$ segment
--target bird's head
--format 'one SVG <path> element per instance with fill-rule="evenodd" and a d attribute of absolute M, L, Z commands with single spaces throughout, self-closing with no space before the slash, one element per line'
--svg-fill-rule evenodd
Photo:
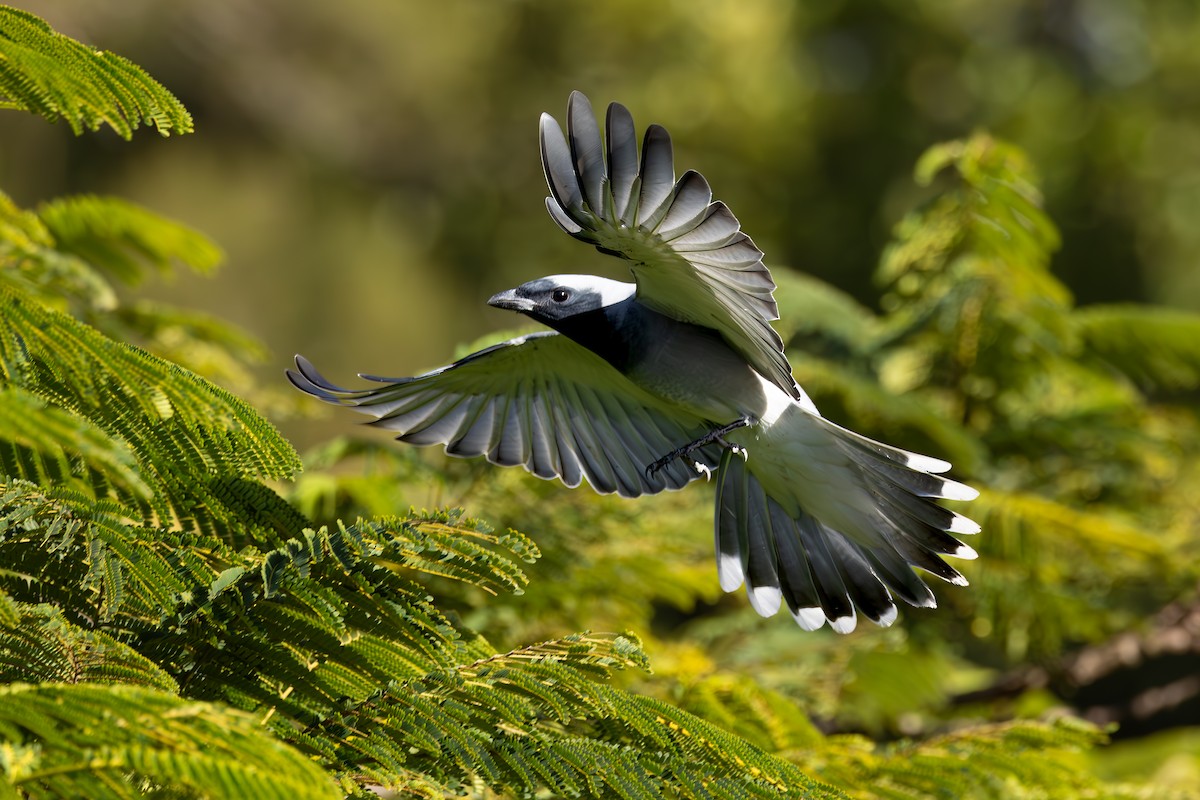
<path fill-rule="evenodd" d="M 636 285 L 589 275 L 555 275 L 534 280 L 495 295 L 488 300 L 488 304 L 494 307 L 517 311 L 552 327 L 559 321 L 619 303 L 633 296 Z"/>

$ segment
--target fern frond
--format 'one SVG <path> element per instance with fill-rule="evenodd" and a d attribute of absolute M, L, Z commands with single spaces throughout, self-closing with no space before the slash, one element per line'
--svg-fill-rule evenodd
<path fill-rule="evenodd" d="M 1134 559 L 1161 558 L 1166 556 L 1163 540 L 1131 525 L 1101 514 L 1077 510 L 1049 499 L 1026 493 L 985 490 L 971 508 L 976 516 L 988 521 L 987 529 L 992 532 L 980 546 L 996 548 L 994 554 L 1002 556 L 1006 553 L 1039 560 L 1045 559 L 1052 548 L 1063 548 L 1072 553 L 1088 552 L 1089 560 L 1100 559 L 1118 562 Z M 1038 543 L 1008 538 L 1009 534 L 1020 537 L 1019 530 L 1038 537 Z"/>
<path fill-rule="evenodd" d="M 248 797 L 284 800 L 333 800 L 343 796 L 333 781 L 310 760 L 270 737 L 251 716 L 144 687 L 85 684 L 16 685 L 0 687 L 0 734 L 7 754 L 0 781 L 12 792 L 28 798 L 86 797 L 99 799 L 144 797 L 146 788 L 168 789 L 208 797 Z"/>
<path fill-rule="evenodd" d="M 99 269 L 106 271 L 125 284 L 136 285 L 145 275 L 147 265 L 166 275 L 179 265 L 203 274 L 211 273 L 223 259 L 223 253 L 210 239 L 192 228 L 154 213 L 136 204 L 118 198 L 89 195 L 77 195 L 50 201 L 39 206 L 37 213 L 54 240 L 56 249 L 62 253 L 79 258 Z"/>
<path fill-rule="evenodd" d="M 66 315 L 28 303 L 7 292 L 0 292 L 0 352 L 4 379 L 92 421 L 128 443 L 148 467 L 177 474 L 183 468 L 196 475 L 230 473 L 279 478 L 291 476 L 300 466 L 298 455 L 277 431 L 247 404 L 193 374 L 138 349 L 112 341 Z"/>
<path fill-rule="evenodd" d="M 388 518 L 370 523 L 358 522 L 362 535 L 371 537 L 378 548 L 386 547 L 390 555 L 376 555 L 376 563 L 393 568 L 403 567 L 427 574 L 470 583 L 493 595 L 503 590 L 521 595 L 528 578 L 512 559 L 497 552 L 497 547 L 528 563 L 534 562 L 540 554 L 535 544 L 525 535 L 513 530 L 498 536 L 482 521 L 464 517 L 461 510 L 416 514 L 408 519 Z"/>
<path fill-rule="evenodd" d="M 193 131 L 192 118 L 177 98 L 138 67 L 120 56 L 90 47 L 58 33 L 35 15 L 6 6 L 0 6 L 0 93 L 7 107 L 31 111 L 51 121 L 64 120 L 76 134 L 106 124 L 126 140 L 140 124 L 153 125 L 162 136 Z"/>
<path fill-rule="evenodd" d="M 16 628 L 20 623 L 21 619 L 21 607 L 7 592 L 0 588 L 0 634 L 3 634 L 4 630 Z M 11 570 L 0 570 L 0 575 L 6 574 L 11 574 Z"/>
<path fill-rule="evenodd" d="M 1089 724 L 1063 717 L 1050 724 L 1028 721 L 968 728 L 921 742 L 906 742 L 876 751 L 869 742 L 852 736 L 830 740 L 834 753 L 826 753 L 814 771 L 837 785 L 849 787 L 856 797 L 867 799 L 935 800 L 948 797 L 992 798 L 1002 800 L 1017 797 L 1091 798 L 1096 797 L 1122 797 L 1123 793 L 1101 794 L 1097 780 L 1078 767 L 1077 754 L 1106 740 L 1103 733 Z"/>
<path fill-rule="evenodd" d="M 150 532 L 129 522 L 135 511 L 112 501 L 93 499 L 62 486 L 41 487 L 25 481 L 11 480 L 0 485 L 0 552 L 13 573 L 1 578 L 12 596 L 33 603 L 53 597 L 93 623 L 113 621 L 120 614 L 128 623 L 159 624 L 177 604 L 180 594 L 213 570 L 200 561 L 179 558 L 178 551 L 186 540 L 167 531 Z"/>
<path fill-rule="evenodd" d="M 789 764 L 700 719 L 659 701 L 627 693 L 601 682 L 609 670 L 642 664 L 644 657 L 636 641 L 623 636 L 581 634 L 488 657 L 456 668 L 408 680 L 321 727 L 325 731 L 355 730 L 357 737 L 336 736 L 337 749 L 324 751 L 327 758 L 390 786 L 389 777 L 412 771 L 440 777 L 449 792 L 474 780 L 531 793 L 545 787 L 555 794 L 656 799 L 665 793 L 684 798 L 842 797 L 837 791 L 820 786 Z"/>
<path fill-rule="evenodd" d="M 782 753 L 819 746 L 825 739 L 794 701 L 779 693 L 763 687 L 748 676 L 720 674 L 705 677 L 687 686 L 681 707 L 759 746 L 767 752 Z"/>
<path fill-rule="evenodd" d="M 1072 296 L 1048 269 L 1050 256 L 1059 246 L 1058 232 L 1041 206 L 1041 196 L 1029 163 L 1019 149 L 981 133 L 967 139 L 934 146 L 921 158 L 916 169 L 916 182 L 926 185 L 942 172 L 950 175 L 949 188 L 920 210 L 910 213 L 895 228 L 894 239 L 882 256 L 876 277 L 891 289 L 882 302 L 889 313 L 886 326 L 894 340 L 898 331 L 910 338 L 923 329 L 951 381 L 969 396 L 997 383 L 1014 391 L 1030 374 L 1027 364 L 1034 357 L 1045 361 L 1069 350 L 1073 340 L 1066 319 Z M 975 374 L 988 383 L 976 387 Z"/>
<path fill-rule="evenodd" d="M 1086 353 L 1096 356 L 1144 388 L 1151 390 L 1180 391 L 1200 388 L 1200 315 L 1158 307 L 1130 305 L 1098 305 L 1078 309 L 1072 313 L 1071 320 L 1080 335 Z"/>
<path fill-rule="evenodd" d="M 35 298 L 44 304 L 62 310 L 67 310 L 67 304 L 72 300 L 88 311 L 108 311 L 118 306 L 117 294 L 103 275 L 85 262 L 57 251 L 51 234 L 37 214 L 20 208 L 6 195 L 0 192 L 0 268 L 0 281 L 19 294 Z"/>
<path fill-rule="evenodd" d="M 471 651 L 453 624 L 431 604 L 426 590 L 379 563 L 396 561 L 396 551 L 404 545 L 366 525 L 306 531 L 276 549 L 263 552 L 244 551 L 239 564 L 231 566 L 194 591 L 189 604 L 180 611 L 181 636 L 151 641 L 151 656 L 160 662 L 186 664 L 190 691 L 248 709 L 269 709 L 284 728 L 302 727 L 336 712 L 343 702 L 358 702 L 392 682 L 449 667 Z"/>
<path fill-rule="evenodd" d="M 29 606 L 22 606 L 18 625 L 6 630 L 0 628 L 0 683 L 97 683 L 141 686 L 175 694 L 178 690 L 176 682 L 161 668 L 128 645 L 101 631 L 83 629 L 67 621 L 60 609 L 47 605 Z"/>
<path fill-rule="evenodd" d="M 136 458 L 126 443 L 112 436 L 88 419 L 48 405 L 45 400 L 19 387 L 0 384 L 0 472 L 8 476 L 36 480 L 50 477 L 46 461 L 59 462 L 53 469 L 54 477 L 61 481 L 71 479 L 71 466 L 61 462 L 65 459 L 78 458 L 112 485 L 129 496 L 144 498 L 150 496 L 150 489 L 140 474 Z M 23 448 L 31 452 L 21 452 L 16 448 Z"/>

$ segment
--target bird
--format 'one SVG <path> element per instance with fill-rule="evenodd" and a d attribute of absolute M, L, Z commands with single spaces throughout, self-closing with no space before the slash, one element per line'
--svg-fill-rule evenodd
<path fill-rule="evenodd" d="M 549 329 L 521 335 L 416 377 L 359 376 L 379 386 L 346 389 L 329 382 L 301 355 L 286 375 L 295 387 L 320 400 L 371 416 L 373 425 L 397 432 L 397 440 L 415 445 L 441 445 L 450 456 L 484 457 L 495 465 L 522 467 L 537 477 L 632 498 L 682 488 L 703 477 L 715 483 L 714 533 L 718 583 L 726 593 L 744 587 L 752 609 L 768 618 L 785 606 L 801 629 L 852 632 L 860 615 L 885 628 L 898 618 L 896 597 L 914 607 L 936 607 L 936 598 L 918 570 L 959 586 L 968 583 L 942 556 L 971 560 L 977 554 L 955 536 L 979 533 L 980 525 L 936 501 L 975 499 L 977 490 L 944 476 L 951 464 L 871 440 L 825 418 L 795 380 L 773 321 L 780 317 L 773 293 L 776 286 L 759 250 L 724 202 L 714 200 L 708 181 L 693 169 L 675 177 L 673 145 L 666 129 L 654 123 L 645 130 L 640 147 L 632 115 L 620 102 L 608 105 L 603 137 L 589 99 L 577 90 L 569 97 L 565 131 L 550 114 L 541 114 L 539 131 L 541 157 L 548 188 L 547 211 L 564 232 L 628 263 L 634 282 L 578 274 L 557 274 L 535 279 L 489 297 L 488 305 L 526 315 Z"/>

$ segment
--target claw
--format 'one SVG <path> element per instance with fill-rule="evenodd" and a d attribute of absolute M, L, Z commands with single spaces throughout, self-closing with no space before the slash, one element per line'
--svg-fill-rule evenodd
<path fill-rule="evenodd" d="M 696 472 L 704 476 L 706 480 L 711 480 L 712 474 L 711 468 L 700 462 L 696 461 L 692 463 Z"/>
<path fill-rule="evenodd" d="M 745 448 L 731 443 L 724 439 L 725 435 L 737 429 L 754 425 L 756 421 L 747 416 L 719 428 L 713 429 L 703 436 L 673 451 L 658 459 L 644 469 L 646 477 L 650 479 L 674 460 L 688 455 L 699 448 L 715 442 L 748 460 L 748 453 Z M 697 471 L 711 478 L 711 470 L 696 461 Z"/>

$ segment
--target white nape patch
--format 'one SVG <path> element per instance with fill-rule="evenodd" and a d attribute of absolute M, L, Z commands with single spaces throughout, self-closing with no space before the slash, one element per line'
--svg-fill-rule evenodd
<path fill-rule="evenodd" d="M 890 627 L 896 620 L 898 616 L 898 611 L 896 605 L 894 603 L 882 614 L 876 623 L 882 627 Z"/>
<path fill-rule="evenodd" d="M 763 586 L 751 588 L 747 584 L 747 595 L 752 607 L 760 616 L 769 617 L 778 612 L 782 602 L 782 593 L 778 587 L 770 586 Z"/>
<path fill-rule="evenodd" d="M 964 484 L 950 480 L 945 480 L 940 490 L 942 492 L 939 496 L 946 499 L 967 501 L 976 499 L 980 494 L 977 490 Z"/>
<path fill-rule="evenodd" d="M 724 592 L 732 592 L 736 590 L 742 585 L 744 578 L 740 557 L 736 556 L 718 553 L 717 562 L 719 584 Z"/>
<path fill-rule="evenodd" d="M 974 549 L 964 544 L 961 544 L 953 553 L 949 554 L 953 557 L 968 560 L 972 560 L 977 559 L 978 555 Z"/>
<path fill-rule="evenodd" d="M 847 634 L 855 630 L 857 622 L 856 615 L 852 613 L 851 615 L 835 619 L 830 621 L 830 627 L 836 632 L 840 634 Z"/>
<path fill-rule="evenodd" d="M 600 296 L 601 305 L 605 307 L 619 303 L 633 296 L 636 292 L 636 284 L 618 281 L 592 275 L 572 274 L 546 276 L 546 280 L 553 281 L 558 284 L 579 291 L 595 292 Z"/>
<path fill-rule="evenodd" d="M 817 607 L 801 608 L 793 612 L 793 616 L 800 627 L 806 631 L 814 631 L 822 627 L 826 621 L 825 615 L 821 608 Z"/>
<path fill-rule="evenodd" d="M 953 533 L 968 535 L 972 535 L 980 533 L 981 527 L 978 523 L 964 516 L 958 514 L 954 514 L 951 524 L 947 531 Z"/>

